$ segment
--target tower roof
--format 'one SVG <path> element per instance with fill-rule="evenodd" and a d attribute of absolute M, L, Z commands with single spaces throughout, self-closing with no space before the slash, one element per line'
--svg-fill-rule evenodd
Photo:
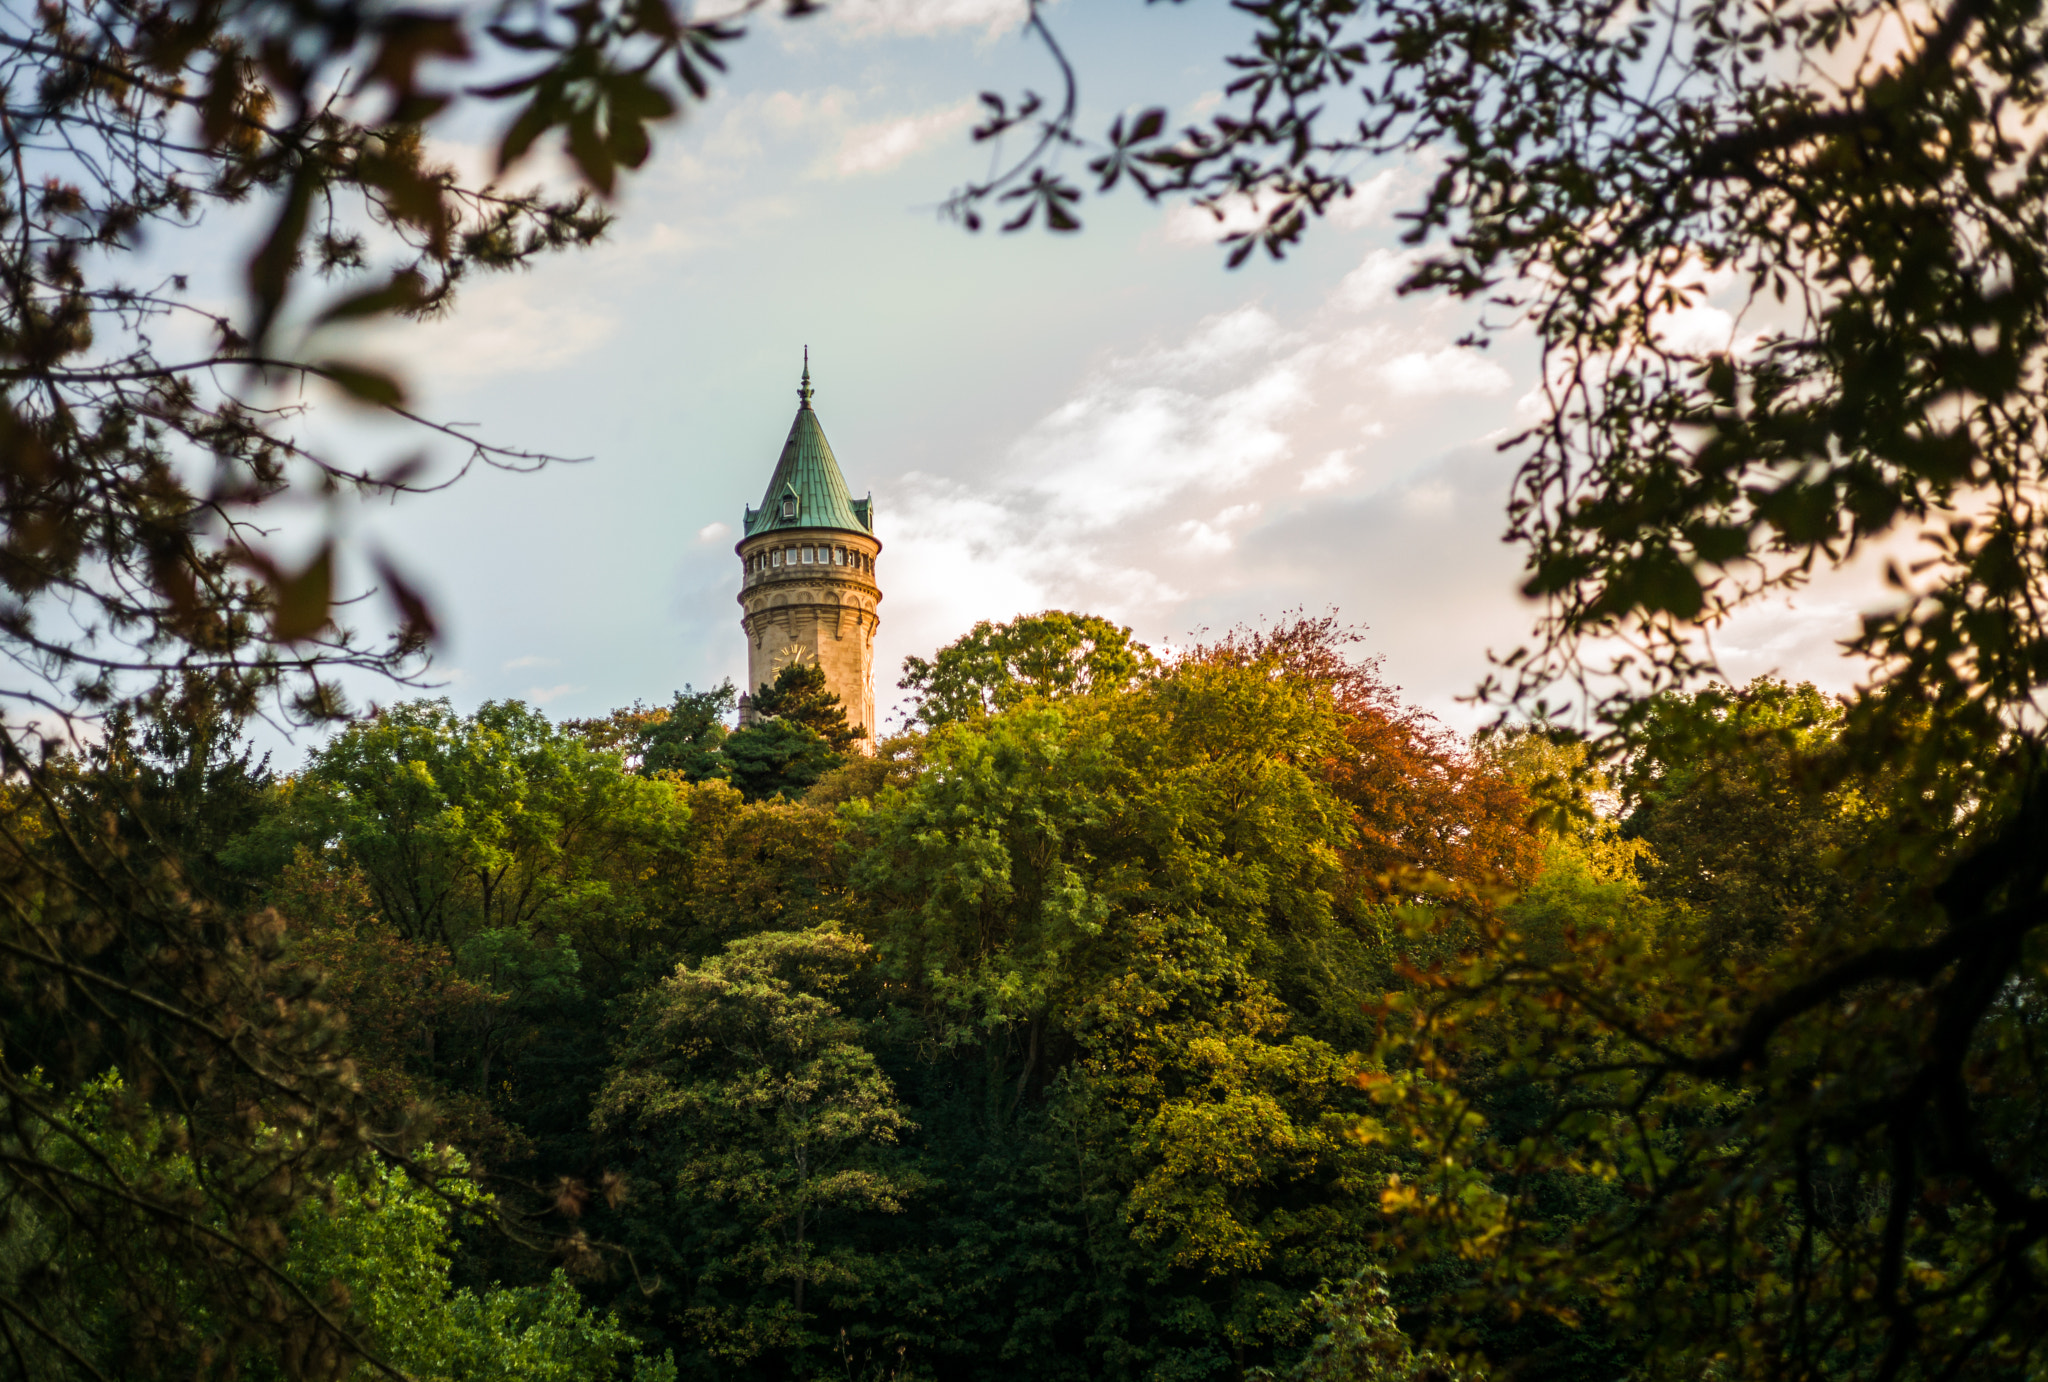
<path fill-rule="evenodd" d="M 836 529 L 872 536 L 872 500 L 853 500 L 811 402 L 812 394 L 807 353 L 799 392 L 800 406 L 759 508 L 747 507 L 742 532 L 746 538 L 781 529 Z M 784 500 L 792 497 L 796 500 L 792 514 Z"/>

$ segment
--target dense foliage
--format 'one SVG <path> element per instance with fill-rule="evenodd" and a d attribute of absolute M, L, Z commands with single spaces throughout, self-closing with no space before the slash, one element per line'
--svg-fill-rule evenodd
<path fill-rule="evenodd" d="M 843 762 L 808 793 L 746 796 L 710 765 L 683 772 L 663 731 L 699 703 L 560 726 L 517 704 L 402 703 L 348 726 L 287 779 L 222 749 L 180 802 L 192 859 L 274 916 L 273 964 L 319 985 L 332 1062 L 411 1170 L 318 1162 L 312 1134 L 283 1124 L 254 1137 L 248 1177 L 215 1187 L 174 1136 L 70 1121 L 77 1158 L 125 1138 L 103 1170 L 191 1185 L 190 1232 L 264 1204 L 248 1187 L 282 1159 L 324 1189 L 279 1216 L 278 1290 L 296 1289 L 359 1349 L 415 1375 L 494 1376 L 492 1358 L 582 1358 L 698 1376 L 1230 1376 L 1310 1358 L 1412 1353 L 1378 1295 L 1382 1186 L 1403 1152 L 1356 1135 L 1369 1102 L 1355 1075 L 1372 1036 L 1361 1006 L 1395 980 L 1407 943 L 1389 857 L 1481 884 L 1536 865 L 1519 787 L 1392 698 L 1324 620 L 1135 664 L 1094 684 L 1037 685 L 997 662 L 970 673 L 991 708 Z M 119 1318 L 121 1253 L 24 1227 L 7 1240 L 3 1283 L 67 1282 L 71 1372 L 217 1357 L 293 1370 L 319 1333 L 235 1326 L 202 1292 L 176 1328 L 138 1340 Z M 82 792 L 125 770 L 175 782 L 183 769 L 146 735 L 119 763 L 83 760 L 71 770 Z M 685 723 L 713 762 L 741 735 L 715 716 Z M 23 1376 L 69 1374 L 41 1347 L 24 1351 Z M 132 1096 L 102 1080 L 101 1107 Z"/>
<path fill-rule="evenodd" d="M 1752 1022 L 1749 1007 L 1870 916 L 1926 914 L 1939 879 L 1914 841 L 1943 805 L 1837 763 L 1854 709 L 1778 681 L 1662 698 L 1625 769 L 1603 780 L 1580 740 L 1522 729 L 1464 743 L 1399 701 L 1328 618 L 1239 633 L 1162 661 L 1104 622 L 1055 612 L 973 632 L 912 670 L 926 729 L 828 763 L 807 787 L 746 791 L 729 748 L 761 725 L 733 728 L 730 688 L 560 725 L 517 703 L 407 702 L 350 724 L 286 778 L 236 752 L 225 721 L 200 745 L 146 724 L 64 769 L 81 801 L 125 787 L 217 893 L 268 905 L 267 971 L 313 989 L 314 1041 L 391 1158 L 365 1167 L 303 1115 L 202 1153 L 123 1078 L 52 1068 L 18 1076 L 66 1111 L 19 1131 L 58 1172 L 22 1186 L 0 1254 L 0 1289 L 36 1298 L 56 1328 L 15 1332 L 23 1379 L 209 1365 L 313 1374 L 359 1352 L 414 1376 L 1234 1378 L 1654 1377 L 1804 1348 L 1814 1375 L 1855 1376 L 1886 1353 L 1857 1306 L 1890 1216 L 1861 1171 L 1778 1110 L 1812 1068 L 1645 1071 L 1639 1056 Z M 1938 1344 L 2024 1369 L 2039 1333 L 1995 1288 L 2004 1239 L 1959 1208 L 1938 1232 L 1906 1224 Z M 1979 1074 L 2002 1156 L 2035 1166 L 2028 999 L 2015 989 L 1992 1021 L 2003 1063 Z M 278 1226 L 259 1294 L 246 1302 L 181 1265 L 192 1241 L 261 1212 Z M 121 1243 L 59 1232 L 46 1207 L 141 1186 L 183 1216 L 115 1215 Z M 1820 1061 L 1882 1078 L 1891 1047 L 1842 1048 L 1853 1004 L 1813 1035 Z M 801 677 L 770 705 L 823 749 L 834 721 Z M 26 796 L 15 833 L 31 851 L 54 838 Z M 306 1177 L 312 1198 L 265 1199 L 281 1177 Z"/>

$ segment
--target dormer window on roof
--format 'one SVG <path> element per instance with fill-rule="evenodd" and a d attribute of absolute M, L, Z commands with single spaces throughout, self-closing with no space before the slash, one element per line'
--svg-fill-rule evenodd
<path fill-rule="evenodd" d="M 793 493 L 788 493 L 783 496 L 781 503 L 781 516 L 785 521 L 797 518 L 799 501 L 798 496 Z"/>

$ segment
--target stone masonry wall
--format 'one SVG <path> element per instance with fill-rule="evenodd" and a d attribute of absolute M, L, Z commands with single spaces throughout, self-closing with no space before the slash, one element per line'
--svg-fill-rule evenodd
<path fill-rule="evenodd" d="M 828 689 L 840 697 L 850 723 L 870 729 L 864 746 L 871 746 L 876 729 L 873 681 L 873 642 L 881 593 L 872 570 L 881 545 L 873 539 L 839 531 L 791 529 L 744 540 L 737 549 L 742 560 L 743 584 L 738 599 L 748 640 L 748 694 L 771 682 L 784 664 L 798 660 L 814 662 L 824 670 Z M 786 564 L 774 565 L 772 556 L 779 550 Z M 808 563 L 801 559 L 806 549 L 813 555 Z"/>

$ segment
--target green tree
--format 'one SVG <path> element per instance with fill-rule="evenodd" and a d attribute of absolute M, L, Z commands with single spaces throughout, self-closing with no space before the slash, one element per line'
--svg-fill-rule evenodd
<path fill-rule="evenodd" d="M 1343 1053 L 1312 1037 L 1286 1035 L 1289 1015 L 1269 985 L 1255 979 L 1218 929 L 1188 919 L 1164 918 L 1136 929 L 1126 970 L 1101 988 L 1081 1033 L 1082 1058 L 1073 1075 L 1127 1120 L 1126 1173 L 1133 1177 L 1125 1213 L 1135 1235 L 1173 1265 L 1213 1278 L 1241 1280 L 1278 1267 L 1288 1276 L 1344 1271 L 1356 1252 L 1357 1198 L 1380 1178 L 1355 1137 L 1349 1112 L 1352 1066 Z M 1228 1341 L 1238 1348 L 1290 1330 L 1299 1300 L 1284 1292 L 1252 1290 L 1217 1322 Z"/>
<path fill-rule="evenodd" d="M 450 1138 L 474 1156 L 501 1163 L 519 1137 L 492 1110 L 478 1082 L 448 1080 L 450 1057 L 459 1057 L 462 1033 L 502 1022 L 485 1011 L 506 1006 L 512 995 L 462 974 L 447 947 L 435 941 L 407 940 L 380 918 L 361 871 L 337 866 L 303 845 L 269 889 L 270 903 L 291 922 L 287 939 L 292 955 L 321 975 L 321 998 L 346 1014 L 345 1040 L 363 1097 L 381 1120 L 401 1126 L 414 1124 L 431 1108 L 436 1134 Z"/>
<path fill-rule="evenodd" d="M 636 882 L 674 846 L 687 815 L 673 788 L 625 773 L 619 756 L 594 750 L 580 737 L 518 702 L 488 702 L 472 716 L 460 716 L 444 701 L 404 703 L 346 728 L 315 754 L 292 788 L 286 813 L 271 835 L 334 842 L 348 862 L 362 871 L 382 917 L 407 939 L 431 939 L 456 948 L 487 932 L 547 935 L 550 919 L 575 918 L 576 933 L 608 948 L 631 947 L 654 905 Z"/>
<path fill-rule="evenodd" d="M 774 683 L 760 687 L 749 702 L 753 721 L 734 731 L 725 723 L 737 707 L 731 683 L 701 694 L 685 687 L 666 710 L 625 709 L 580 731 L 594 743 L 619 746 L 642 774 L 674 773 L 691 782 L 723 780 L 738 788 L 749 802 L 778 797 L 798 798 L 840 764 L 866 730 L 849 727 L 837 695 L 826 690 L 823 670 L 812 664 L 794 664 L 781 670 Z"/>
<path fill-rule="evenodd" d="M 1891 907 L 1907 880 L 1874 839 L 1886 829 L 1886 782 L 1842 780 L 1828 768 L 1846 714 L 1841 704 L 1811 687 L 1761 678 L 1739 690 L 1712 686 L 1691 694 L 1667 693 L 1647 717 L 1620 783 L 1627 831 L 1652 851 L 1644 878 L 1654 893 L 1686 902 L 1700 915 L 1710 946 L 1750 958 L 1854 929 L 1859 913 Z"/>
<path fill-rule="evenodd" d="M 1287 1375 L 1294 1382 L 1481 1382 L 1484 1375 L 1472 1373 L 1426 1350 L 1419 1352 L 1401 1329 L 1380 1269 L 1372 1268 L 1318 1296 L 1320 1331 L 1302 1361 Z"/>
<path fill-rule="evenodd" d="M 855 914 L 885 963 L 891 1032 L 918 1054 L 896 1066 L 928 1136 L 929 1213 L 963 1228 L 937 1268 L 900 1267 L 904 1330 L 942 1310 L 911 1284 L 930 1270 L 931 1292 L 956 1291 L 999 1318 L 970 1321 L 988 1356 L 1041 1357 L 1048 1376 L 1220 1375 L 1276 1362 L 1304 1341 L 1305 1303 L 1318 1282 L 1363 1265 L 1374 1152 L 1348 1136 L 1361 1103 L 1344 1052 L 1316 1030 L 1355 1031 L 1344 1009 L 1381 963 L 1342 897 L 1352 812 L 1333 794 L 1327 772 L 1345 737 L 1330 688 L 1264 659 L 1195 658 L 1121 691 L 1042 701 L 940 725 L 923 745 L 915 778 L 844 806 L 857 847 Z M 932 1348 L 968 1321 L 926 1328 Z"/>
<path fill-rule="evenodd" d="M 593 749 L 586 733 L 557 725 L 520 703 L 489 703 L 465 717 L 442 702 L 413 702 L 350 725 L 325 745 L 283 795 L 277 817 L 244 846 L 252 858 L 293 847 L 296 863 L 278 873 L 271 897 L 281 907 L 325 907 L 359 887 L 367 896 L 322 926 L 311 912 L 296 953 L 328 970 L 328 990 L 363 1028 L 352 1053 L 369 1064 L 384 1113 L 401 1107 L 432 1115 L 437 1136 L 456 1136 L 493 1174 L 508 1177 L 502 1201 L 511 1214 L 515 1180 L 534 1193 L 516 1212 L 573 1244 L 581 1188 L 603 1176 L 590 1144 L 589 1104 L 605 1065 L 603 1009 L 667 968 L 692 931 L 692 788 L 672 776 L 651 778 L 627 771 L 622 752 Z M 504 1243 L 480 1243 L 481 1260 L 501 1279 L 519 1279 L 518 1230 Z"/>
<path fill-rule="evenodd" d="M 878 1163 L 875 1154 L 912 1129 L 840 997 L 870 954 L 861 940 L 826 926 L 803 931 L 766 932 L 729 942 L 722 952 L 659 983 L 637 1006 L 595 1109 L 594 1121 L 656 1197 L 638 1236 L 651 1257 L 674 1266 L 685 1320 L 699 1347 L 739 1365 L 765 1354 L 800 1358 L 821 1342 L 808 1325 L 806 1296 L 858 1288 L 861 1264 L 833 1237 L 834 1222 L 856 1212 L 895 1213 L 916 1186 Z"/>
<path fill-rule="evenodd" d="M 736 711 L 736 694 L 730 682 L 708 692 L 696 692 L 686 687 L 667 709 L 648 710 L 639 706 L 616 711 L 604 721 L 574 722 L 568 726 L 595 746 L 617 750 L 638 772 L 652 777 L 671 772 L 690 782 L 726 781 L 738 788 L 749 802 L 778 797 L 797 798 L 840 763 L 865 731 L 848 727 L 838 696 L 826 690 L 823 671 L 812 664 L 796 664 L 782 670 L 773 684 L 760 687 L 750 702 L 754 721 L 734 731 L 725 721 Z"/>
<path fill-rule="evenodd" d="M 418 1382 L 512 1382 L 515 1378 L 672 1380 L 673 1362 L 645 1357 L 615 1319 L 591 1315 L 559 1270 L 544 1288 L 453 1290 L 450 1284 L 455 1215 L 484 1206 L 484 1197 L 459 1153 L 442 1153 L 423 1160 L 431 1185 L 388 1163 L 340 1171 L 287 1221 L 273 1281 L 278 1289 L 322 1308 L 350 1311 L 362 1346 Z M 136 1312 L 136 1283 L 89 1243 L 63 1233 L 64 1215 L 20 1219 L 0 1252 L 0 1279 L 71 1298 L 73 1329 L 18 1341 L 12 1360 L 25 1378 L 62 1376 L 68 1363 L 92 1375 L 151 1375 L 162 1369 L 205 1373 L 218 1340 L 234 1334 L 210 1300 L 166 1260 L 153 1264 L 184 1321 Z M 95 1164 L 128 1180 L 204 1203 L 199 1168 L 178 1140 L 172 1119 L 128 1117 L 120 1108 L 130 1091 L 110 1073 L 87 1084 L 43 1150 L 59 1167 L 90 1175 Z M 237 1370 L 266 1382 L 332 1366 L 337 1344 L 303 1327 L 260 1333 L 237 1350 Z"/>
<path fill-rule="evenodd" d="M 1524 1318 L 1546 1316 L 1590 1345 L 1647 1351 L 1637 1367 L 1658 1374 L 1722 1367 L 1732 1375 L 1917 1376 L 1970 1356 L 2022 1368 L 2039 1339 L 1995 1281 L 2006 1239 L 1991 1219 L 1943 1204 L 1927 1213 L 1899 1209 L 1901 1177 L 1881 1125 L 1837 1123 L 1924 1058 L 1925 1029 L 1890 1006 L 1874 1021 L 1865 1006 L 1882 987 L 1827 994 L 1831 975 L 1899 926 L 1936 927 L 1940 915 L 1898 880 L 1900 810 L 1868 812 L 1861 803 L 1896 801 L 1892 779 L 1841 777 L 1827 734 L 1811 734 L 1820 764 L 1793 751 L 1799 698 L 1769 687 L 1749 705 L 1732 693 L 1671 705 L 1669 727 L 1706 728 L 1726 758 L 1690 752 L 1647 776 L 1651 829 L 1634 838 L 1597 817 L 1578 841 L 1554 841 L 1537 882 L 1494 920 L 1483 906 L 1455 909 L 1462 948 L 1391 998 L 1374 1090 L 1397 1142 L 1412 1141 L 1425 1168 L 1388 1195 L 1413 1234 L 1410 1264 L 1452 1283 L 1436 1306 L 1465 1345 L 1487 1343 L 1482 1323 L 1507 1300 Z M 2031 1177 L 2047 1156 L 2024 1109 L 2031 1107 L 2030 998 L 2018 984 L 1979 1021 L 1968 1044 L 1978 1079 L 1970 1121 L 1994 1167 Z M 1917 1252 L 1912 1303 L 1922 1335 L 1901 1355 L 1869 1293 L 1898 1234 Z M 1794 790 L 1809 772 L 1834 785 L 1827 795 Z M 2002 1317 L 2013 1320 L 2010 1334 L 1970 1337 Z M 1654 834 L 1684 867 L 1675 869 L 1645 843 Z"/>
<path fill-rule="evenodd" d="M 684 872 L 674 885 L 673 896 L 683 921 L 676 948 L 692 962 L 717 954 L 726 943 L 760 930 L 805 930 L 845 916 L 843 825 L 833 815 L 776 798 L 750 803 L 727 781 L 716 778 L 688 788 L 690 815 Z"/>
<path fill-rule="evenodd" d="M 824 739 L 834 754 L 846 755 L 857 740 L 866 737 L 865 727 L 849 727 L 839 696 L 827 690 L 824 669 L 813 662 L 795 662 L 779 670 L 773 683 L 757 688 L 750 704 L 755 716 L 784 720 L 803 726 Z"/>
<path fill-rule="evenodd" d="M 1381 677 L 1379 660 L 1354 655 L 1364 635 L 1330 615 L 1293 617 L 1264 630 L 1239 630 L 1188 653 L 1189 661 L 1228 666 L 1262 667 L 1328 694 L 1336 710 L 1343 740 L 1326 764 L 1328 784 L 1352 815 L 1346 872 L 1361 901 L 1377 904 L 1403 897 L 1407 878 L 1418 870 L 1483 886 L 1523 881 L 1535 870 L 1534 837 L 1525 827 L 1530 806 L 1524 785 L 1483 752 L 1476 752 L 1425 712 L 1404 702 Z"/>
<path fill-rule="evenodd" d="M 900 686 L 916 696 L 914 719 L 930 726 L 997 713 L 1033 697 L 1050 698 L 1127 689 L 1153 672 L 1157 664 L 1148 647 L 1131 639 L 1131 630 L 1095 616 L 1050 610 L 1002 624 L 981 621 L 966 635 L 939 650 L 932 661 L 910 656 Z"/>
<path fill-rule="evenodd" d="M 714 690 L 698 693 L 687 687 L 677 694 L 664 719 L 650 722 L 637 738 L 641 771 L 650 775 L 665 771 L 678 772 L 692 782 L 719 775 L 719 751 L 729 733 L 726 722 L 736 709 L 737 694 L 729 681 Z"/>
<path fill-rule="evenodd" d="M 13 787 L 0 913 L 0 1051 L 46 1064 L 48 1089 L 0 1076 L 0 1119 L 21 1136 L 0 1170 L 0 1205 L 43 1194 L 50 1172 L 29 1151 L 79 1080 L 118 1064 L 179 1112 L 209 1193 L 242 1197 L 211 1241 L 181 1230 L 187 1207 L 166 1202 L 152 1232 L 115 1233 L 93 1219 L 150 1191 L 109 1183 L 63 1200 L 78 1232 L 116 1260 L 184 1261 L 194 1282 L 280 1333 L 307 1326 L 333 1344 L 349 1337 L 339 1316 L 262 1298 L 277 1217 L 382 1136 L 359 1124 L 345 1068 L 330 1058 L 330 1017 L 280 957 L 278 918 L 253 908 L 209 835 L 180 830 L 132 779 L 72 791 L 64 741 L 109 742 L 104 716 L 184 739 L 269 707 L 284 720 L 335 720 L 347 711 L 336 678 L 346 668 L 416 683 L 436 619 L 391 553 L 344 540 L 346 497 L 387 498 L 438 487 L 450 477 L 407 451 L 389 462 L 330 451 L 302 424 L 309 398 L 372 410 L 451 450 L 452 467 L 535 468 L 548 458 L 417 416 L 389 362 L 354 349 L 341 333 L 449 311 L 459 285 L 601 237 L 610 218 L 595 202 L 648 157 L 650 128 L 703 95 L 737 27 L 661 3 L 556 15 L 329 5 L 54 2 L 0 21 L 0 85 L 25 97 L 0 129 L 0 573 L 13 714 L 0 727 L 0 769 Z M 561 196 L 466 180 L 432 158 L 423 125 L 458 105 L 502 115 L 497 172 L 557 138 L 575 172 Z M 251 1099 L 336 1151 L 285 1177 L 243 1176 L 271 1153 L 247 1146 Z M 333 520 L 304 556 L 279 548 L 274 515 L 308 501 Z M 42 1302 L 29 1293 L 0 1297 L 0 1345 L 42 1335 Z M 306 1377 L 331 1377 L 354 1366 L 349 1348 L 307 1355 Z M 240 1339 L 220 1339 L 215 1355 L 231 1371 Z M 172 1319 L 144 1294 L 132 1308 Z"/>
<path fill-rule="evenodd" d="M 778 797 L 799 798 L 842 761 L 822 735 L 796 720 L 777 718 L 758 721 L 730 734 L 721 746 L 719 775 L 729 781 L 750 801 L 762 801 Z"/>
<path fill-rule="evenodd" d="M 161 763 L 222 767 L 200 744 L 267 705 L 284 720 L 333 720 L 346 711 L 336 678 L 344 669 L 415 681 L 436 620 L 391 553 L 343 541 L 345 497 L 389 498 L 446 481 L 408 455 L 387 462 L 330 451 L 302 424 L 308 397 L 373 410 L 451 448 L 454 464 L 534 468 L 547 458 L 419 418 L 387 362 L 349 349 L 340 332 L 448 311 L 461 283 L 599 238 L 610 217 L 592 202 L 649 155 L 649 128 L 702 94 L 734 27 L 661 4 L 552 16 L 332 5 L 54 2 L 0 20 L 0 86 L 20 94 L 0 134 L 0 581 L 7 599 L 0 635 L 14 671 L 0 747 L 11 834 L 0 846 L 0 1052 L 46 1070 L 47 1085 L 0 1073 L 0 1120 L 16 1140 L 0 1171 L 0 1217 L 33 1199 L 133 1275 L 133 1311 L 184 1337 L 154 1286 L 177 1276 L 224 1312 L 284 1336 L 305 1327 L 339 1349 L 307 1353 L 306 1377 L 339 1376 L 356 1357 L 343 1317 L 276 1294 L 267 1256 L 281 1215 L 384 1136 L 366 1124 L 309 979 L 286 961 L 278 917 L 254 906 L 217 833 L 234 813 L 174 820 L 163 786 L 122 770 L 81 774 L 61 746 L 155 736 Z M 121 1217 L 159 1189 L 113 1176 L 64 1196 L 36 1150 L 80 1082 L 115 1065 L 151 1090 L 121 1116 L 175 1108 L 207 1195 L 231 1211 L 202 1234 L 181 1197 L 131 1223 Z M 543 139 L 560 139 L 577 173 L 562 196 L 470 183 L 431 158 L 422 125 L 457 104 L 504 111 L 501 170 Z M 50 1293 L 0 1293 L 0 1359 L 47 1329 Z M 280 1174 L 276 1149 L 250 1145 L 253 1106 L 323 1147 Z M 302 556 L 275 545 L 276 514 L 307 502 L 334 521 Z M 228 1371 L 255 1327 L 210 1341 Z M 205 816 L 234 796 L 216 776 Z"/>
<path fill-rule="evenodd" d="M 311 999 L 314 979 L 292 957 L 281 918 L 243 900 L 251 883 L 213 847 L 245 824 L 265 784 L 201 702 L 167 708 L 179 725 L 161 736 L 116 715 L 87 760 L 54 756 L 7 780 L 0 802 L 0 985 L 0 1234 L 8 1264 L 0 1274 L 0 1369 L 34 1355 L 47 1376 L 93 1376 L 96 1343 L 117 1336 L 130 1374 L 181 1366 L 181 1360 L 265 1352 L 280 1338 L 306 1338 L 314 1360 L 359 1357 L 362 1342 L 341 1308 L 297 1289 L 281 1274 L 272 1248 L 309 1191 L 377 1145 L 396 1151 L 395 1129 L 369 1125 L 330 1010 Z M 96 1133 L 76 1126 L 78 1102 L 112 1069 L 129 1075 L 95 1099 Z M 146 1149 L 128 1158 L 95 1155 L 101 1135 Z M 104 1285 L 102 1295 L 70 1289 L 71 1279 Z"/>
<path fill-rule="evenodd" d="M 384 1359 L 420 1382 L 596 1382 L 629 1377 L 635 1382 L 673 1382 L 673 1360 L 649 1357 L 614 1316 L 598 1316 L 585 1307 L 565 1272 L 557 1268 L 542 1286 L 456 1290 L 451 1284 L 456 1209 L 477 1205 L 482 1193 L 467 1180 L 449 1179 L 433 1194 L 394 1168 L 374 1165 L 337 1179 L 325 1204 L 308 1205 L 292 1223 L 286 1270 L 309 1284 L 337 1284 L 349 1299 Z M 466 1169 L 456 1155 L 444 1169 L 458 1175 Z"/>

